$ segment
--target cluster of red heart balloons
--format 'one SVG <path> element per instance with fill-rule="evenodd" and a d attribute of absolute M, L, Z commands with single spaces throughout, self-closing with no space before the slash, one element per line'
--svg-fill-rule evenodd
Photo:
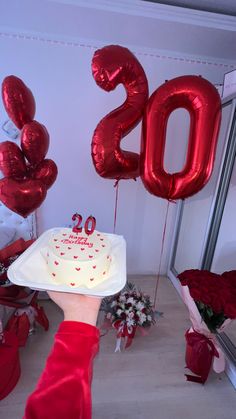
<path fill-rule="evenodd" d="M 216 148 L 221 118 L 221 100 L 216 88 L 207 80 L 199 76 L 191 75 L 182 76 L 168 81 L 160 87 L 148 98 L 148 83 L 144 70 L 135 56 L 126 48 L 116 45 L 110 45 L 96 51 L 92 61 L 92 73 L 97 84 L 106 91 L 114 90 L 118 84 L 123 84 L 127 94 L 125 102 L 119 107 L 108 114 L 100 121 L 95 130 L 92 141 L 92 156 L 95 169 L 100 176 L 111 179 L 128 179 L 140 176 L 147 190 L 154 195 L 171 200 L 183 199 L 196 193 L 206 184 L 209 179 L 213 169 Z M 185 108 L 190 114 L 190 125 L 188 147 L 185 164 L 181 172 L 170 174 L 164 168 L 164 157 L 167 125 L 170 114 L 177 108 Z M 142 129 L 141 150 L 140 154 L 122 150 L 120 146 L 121 141 L 142 119 Z M 177 154 L 179 150 L 179 145 L 176 137 L 173 141 L 173 152 Z"/>
<path fill-rule="evenodd" d="M 0 199 L 7 207 L 21 216 L 26 217 L 40 206 L 46 197 L 47 191 L 55 181 L 57 177 L 57 167 L 54 161 L 50 159 L 45 159 L 49 146 L 49 135 L 45 126 L 33 119 L 35 114 L 35 101 L 32 93 L 22 80 L 14 76 L 7 76 L 2 83 L 2 95 L 4 106 L 9 117 L 21 131 L 21 147 L 10 141 L 5 141 L 0 143 L 0 169 L 5 177 L 0 180 Z"/>

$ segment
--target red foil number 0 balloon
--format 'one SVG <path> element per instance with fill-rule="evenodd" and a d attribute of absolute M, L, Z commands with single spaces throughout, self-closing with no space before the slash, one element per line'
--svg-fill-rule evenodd
<path fill-rule="evenodd" d="M 200 77 L 191 75 L 175 78 L 165 83 L 156 90 L 149 99 L 143 121 L 143 131 L 141 149 L 141 174 L 142 180 L 147 190 L 151 193 L 162 198 L 173 199 L 183 199 L 196 193 L 206 184 L 212 172 L 214 161 L 221 116 L 221 103 L 219 95 L 214 86 L 206 80 Z M 186 161 L 182 171 L 172 174 L 167 173 L 164 169 L 164 156 L 166 137 L 166 132 L 168 119 L 171 112 L 178 108 L 184 108 L 190 113 L 190 129 Z M 175 153 L 178 153 L 178 144 L 174 144 Z"/>
<path fill-rule="evenodd" d="M 92 141 L 92 156 L 94 165 L 98 174 L 103 177 L 113 179 L 124 179 L 135 178 L 139 176 L 139 154 L 128 151 L 125 151 L 120 148 L 120 142 L 138 123 L 141 119 L 148 97 L 148 82 L 144 71 L 141 65 L 134 55 L 126 48 L 116 45 L 111 45 L 103 48 L 95 52 L 92 62 L 92 70 L 93 76 L 97 84 L 103 89 L 107 91 L 114 90 L 118 84 L 122 83 L 127 93 L 127 97 L 123 105 L 114 110 L 103 118 L 96 127 Z"/>

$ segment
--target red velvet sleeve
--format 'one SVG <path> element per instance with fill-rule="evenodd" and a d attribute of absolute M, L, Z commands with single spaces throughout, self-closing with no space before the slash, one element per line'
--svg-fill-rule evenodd
<path fill-rule="evenodd" d="M 53 349 L 47 360 L 45 368 L 38 382 L 36 389 L 30 396 L 27 401 L 24 419 L 47 419 L 51 418 L 62 419 L 91 419 L 91 388 L 93 360 L 98 350 L 99 338 L 99 330 L 95 327 L 84 323 L 72 321 L 65 321 L 60 324 L 59 330 L 56 335 Z"/>

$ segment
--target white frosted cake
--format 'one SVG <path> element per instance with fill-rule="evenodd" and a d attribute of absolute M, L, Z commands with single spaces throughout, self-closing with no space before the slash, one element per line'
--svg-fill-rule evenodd
<path fill-rule="evenodd" d="M 67 285 L 71 287 L 76 287 L 85 286 L 88 288 L 93 288 L 102 282 L 107 279 L 111 261 L 111 245 L 108 237 L 104 234 L 95 230 L 92 235 L 87 235 L 83 229 L 81 233 L 75 233 L 69 228 L 63 228 L 58 232 L 53 234 L 48 242 L 47 259 L 48 268 L 54 283 L 59 284 Z"/>

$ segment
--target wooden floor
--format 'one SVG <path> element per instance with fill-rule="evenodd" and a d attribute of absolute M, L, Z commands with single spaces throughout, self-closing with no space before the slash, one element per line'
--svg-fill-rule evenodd
<path fill-rule="evenodd" d="M 189 325 L 188 315 L 186 309 L 169 280 L 163 278 L 160 282 L 158 293 L 158 309 L 164 313 L 147 337 L 137 336 L 128 350 L 120 353 L 114 353 L 115 343 L 115 333 L 112 329 L 107 335 L 101 338 L 100 352 L 95 361 L 93 387 L 93 419 L 235 419 L 236 403 L 236 393 L 225 374 L 216 375 L 212 372 L 205 386 L 185 381 L 185 368 L 184 353 L 185 349 L 184 334 Z M 42 370 L 53 341 L 53 336 L 62 318 L 60 311 L 51 301 L 44 301 L 44 306 L 50 320 L 50 331 L 46 333 L 38 328 L 37 333 L 29 338 L 27 345 L 21 352 L 21 359 L 22 373 L 20 381 L 12 393 L 6 398 L 0 402 L 0 419 L 20 419 L 23 415 L 25 402 L 27 397 L 33 389 Z M 136 277 L 135 281 L 143 291 L 153 296 L 155 284 L 155 277 Z"/>

